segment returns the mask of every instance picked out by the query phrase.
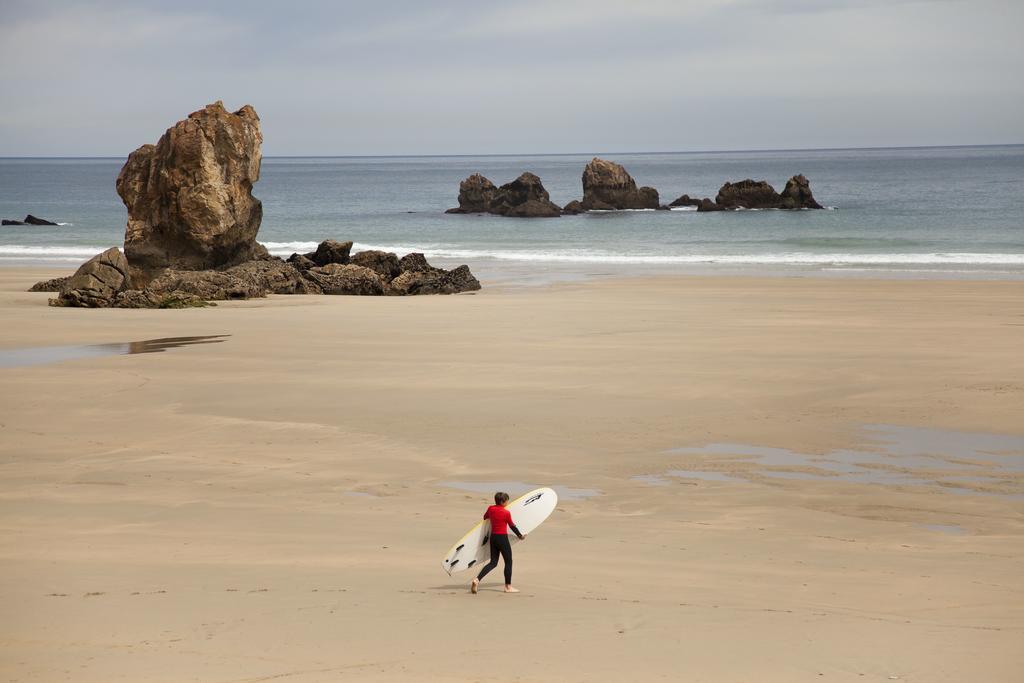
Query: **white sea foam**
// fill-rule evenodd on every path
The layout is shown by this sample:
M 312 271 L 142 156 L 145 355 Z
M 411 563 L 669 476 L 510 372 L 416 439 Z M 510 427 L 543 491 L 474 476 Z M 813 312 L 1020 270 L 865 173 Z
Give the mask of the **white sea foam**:
M 985 253 L 963 252 L 937 253 L 818 253 L 802 251 L 740 254 L 709 254 L 703 253 L 657 254 L 575 249 L 480 249 L 456 247 L 433 243 L 409 244 L 377 244 L 355 243 L 352 251 L 379 250 L 399 253 L 422 252 L 429 258 L 467 261 L 488 260 L 502 262 L 588 264 L 684 265 L 693 264 L 808 266 L 812 267 L 903 266 L 943 266 L 1024 267 L 1024 253 Z M 82 262 L 109 247 L 104 245 L 86 246 L 76 245 L 46 246 L 0 245 L 0 260 Z M 304 253 L 315 250 L 318 243 L 310 241 L 263 242 L 271 254 L 285 257 L 295 252 Z

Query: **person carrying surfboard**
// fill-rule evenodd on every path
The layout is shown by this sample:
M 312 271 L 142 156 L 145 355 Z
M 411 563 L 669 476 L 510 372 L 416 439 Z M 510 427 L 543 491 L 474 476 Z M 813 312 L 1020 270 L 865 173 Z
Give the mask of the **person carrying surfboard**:
M 491 521 L 490 541 L 490 562 L 482 568 L 478 575 L 471 583 L 471 592 L 476 594 L 481 580 L 493 569 L 497 566 L 499 555 L 504 559 L 504 565 L 505 593 L 511 593 L 520 592 L 511 585 L 512 565 L 511 543 L 508 538 L 508 529 L 512 530 L 520 540 L 524 540 L 527 535 L 521 533 L 512 520 L 511 513 L 505 507 L 509 500 L 509 495 L 504 492 L 497 492 L 494 497 L 495 504 L 488 507 L 482 519 Z

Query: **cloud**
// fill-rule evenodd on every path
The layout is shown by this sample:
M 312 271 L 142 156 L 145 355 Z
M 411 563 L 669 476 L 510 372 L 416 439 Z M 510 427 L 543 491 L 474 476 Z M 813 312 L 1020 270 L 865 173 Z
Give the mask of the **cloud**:
M 919 2 L 764 0 L 589 2 L 522 0 L 515 3 L 376 1 L 266 3 L 151 2 L 31 3 L 8 0 L 0 8 L 0 88 L 6 103 L 0 110 L 0 154 L 123 154 L 155 138 L 177 119 L 208 102 L 222 98 L 230 107 L 252 102 L 263 117 L 267 154 L 455 153 L 698 149 L 1024 141 L 1024 124 L 1005 112 L 1024 109 L 1024 87 L 1017 75 L 1024 67 L 1024 54 L 1016 33 L 1024 21 L 1024 5 L 1007 2 Z

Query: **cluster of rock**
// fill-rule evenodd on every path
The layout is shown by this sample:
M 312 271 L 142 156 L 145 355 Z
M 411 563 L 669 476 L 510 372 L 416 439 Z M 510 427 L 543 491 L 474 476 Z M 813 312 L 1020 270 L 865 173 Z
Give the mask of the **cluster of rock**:
M 499 187 L 495 186 L 490 180 L 478 173 L 470 176 L 460 183 L 460 189 L 458 197 L 459 206 L 445 211 L 452 214 L 481 213 L 515 217 L 559 217 L 562 212 L 561 208 L 551 200 L 539 177 L 532 173 L 524 172 L 515 180 Z
M 716 211 L 746 209 L 820 209 L 824 208 L 813 198 L 808 179 L 802 175 L 795 175 L 788 180 L 781 195 L 767 182 L 747 179 L 734 183 L 726 182 L 720 189 L 714 201 L 707 198 L 696 200 L 684 194 L 669 205 L 672 206 L 696 206 L 698 211 Z
M 26 225 L 45 226 L 55 226 L 59 224 L 57 223 L 28 214 L 24 219 L 20 221 L 7 219 L 0 220 L 0 225 L 9 226 L 22 226 Z
M 462 181 L 458 198 L 459 206 L 448 210 L 449 214 L 483 213 L 515 217 L 553 217 L 587 212 L 638 209 L 669 209 L 674 207 L 691 206 L 702 212 L 730 210 L 745 208 L 804 209 L 823 209 L 813 197 L 808 180 L 802 175 L 792 176 L 781 195 L 765 181 L 744 180 L 737 183 L 725 183 L 714 200 L 707 198 L 697 199 L 685 194 L 667 205 L 660 205 L 658 191 L 651 187 L 640 187 L 621 164 L 594 157 L 585 167 L 582 177 L 583 199 L 571 201 L 561 209 L 551 201 L 538 176 L 527 172 L 511 183 L 497 187 L 487 178 L 476 173 Z
M 116 187 L 128 211 L 124 253 L 114 246 L 89 260 L 72 276 L 36 283 L 31 291 L 58 291 L 51 306 L 158 308 L 203 305 L 209 301 L 261 297 L 272 294 L 406 295 L 458 293 L 482 288 L 466 265 L 450 271 L 430 266 L 422 254 L 398 255 L 377 250 L 351 254 L 352 242 L 323 241 L 311 254 L 293 254 L 287 261 L 271 255 L 255 240 L 262 217 L 262 203 L 252 195 L 252 186 L 259 179 L 262 135 L 257 114 L 249 105 L 231 114 L 217 101 L 169 128 L 156 145 L 144 145 L 131 154 L 118 176 Z

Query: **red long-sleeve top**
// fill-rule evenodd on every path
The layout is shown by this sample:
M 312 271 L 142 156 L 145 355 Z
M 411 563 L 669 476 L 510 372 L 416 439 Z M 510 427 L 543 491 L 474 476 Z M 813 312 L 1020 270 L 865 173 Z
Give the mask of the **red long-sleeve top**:
M 521 539 L 522 535 L 514 523 L 510 512 L 504 506 L 498 505 L 490 505 L 482 518 L 491 520 L 491 535 L 507 535 L 509 527 Z

